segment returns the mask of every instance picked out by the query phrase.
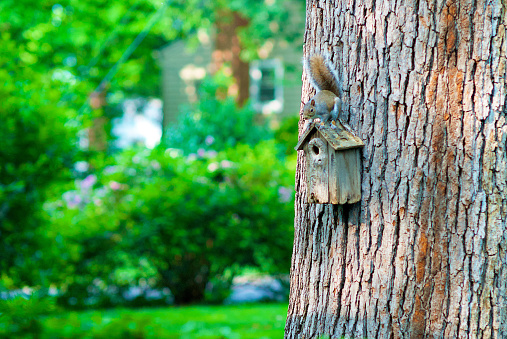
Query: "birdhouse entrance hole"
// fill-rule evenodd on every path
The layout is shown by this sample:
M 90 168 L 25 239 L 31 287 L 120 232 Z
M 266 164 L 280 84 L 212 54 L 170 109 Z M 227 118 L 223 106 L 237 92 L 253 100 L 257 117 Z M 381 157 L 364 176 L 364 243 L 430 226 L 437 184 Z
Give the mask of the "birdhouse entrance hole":
M 319 164 L 321 164 L 324 162 L 327 155 L 326 153 L 327 149 L 325 142 L 321 139 L 315 138 L 316 139 L 312 139 L 309 143 L 309 149 L 311 154 L 312 160 Z

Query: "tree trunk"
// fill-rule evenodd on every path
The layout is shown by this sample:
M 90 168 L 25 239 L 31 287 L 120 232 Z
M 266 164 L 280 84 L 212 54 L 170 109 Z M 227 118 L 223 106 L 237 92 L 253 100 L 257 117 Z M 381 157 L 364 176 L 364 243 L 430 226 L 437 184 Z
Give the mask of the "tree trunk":
M 229 90 L 228 95 L 235 95 L 237 104 L 241 106 L 249 99 L 249 63 L 242 60 L 240 56 L 242 49 L 241 43 L 239 37 L 239 30 L 249 24 L 249 21 L 237 12 L 232 12 L 224 10 L 219 13 L 221 19 L 216 22 L 217 33 L 215 43 L 215 49 L 212 55 L 214 65 L 213 67 L 214 71 L 218 70 L 225 63 L 230 63 L 232 74 L 235 80 L 235 84 Z
M 362 157 L 362 201 L 352 205 L 306 204 L 305 167 L 303 153 L 299 152 L 296 179 L 296 203 L 295 236 L 291 273 L 291 294 L 285 333 L 285 338 L 314 338 L 320 336 L 365 338 L 507 338 L 507 120 L 506 98 L 507 4 L 505 0 L 449 1 L 308 1 L 304 54 L 314 50 L 329 52 L 339 72 L 345 92 L 343 117 L 365 142 Z M 304 74 L 303 102 L 310 97 L 309 84 Z

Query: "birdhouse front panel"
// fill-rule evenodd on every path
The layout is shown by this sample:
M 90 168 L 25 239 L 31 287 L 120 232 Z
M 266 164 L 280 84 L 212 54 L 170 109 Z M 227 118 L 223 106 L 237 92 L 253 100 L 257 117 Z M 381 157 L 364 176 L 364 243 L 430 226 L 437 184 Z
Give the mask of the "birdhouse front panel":
M 326 203 L 329 199 L 329 148 L 330 148 L 325 140 L 319 132 L 315 131 L 304 148 L 305 153 L 307 156 L 306 162 L 307 166 L 307 172 L 308 201 L 311 203 Z
M 364 144 L 352 131 L 348 126 L 338 120 L 324 123 L 310 123 L 304 130 L 295 149 L 304 151 L 306 162 L 306 178 L 308 203 L 352 204 L 361 200 L 361 182 L 360 177 L 361 166 L 360 162 L 361 156 L 361 148 Z

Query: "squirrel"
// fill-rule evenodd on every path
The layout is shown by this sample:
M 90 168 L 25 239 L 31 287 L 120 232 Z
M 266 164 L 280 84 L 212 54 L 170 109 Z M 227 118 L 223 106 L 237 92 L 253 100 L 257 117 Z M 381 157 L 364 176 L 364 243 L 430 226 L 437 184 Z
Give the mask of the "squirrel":
M 334 120 L 338 120 L 338 115 L 341 110 L 341 102 L 342 92 L 340 83 L 338 79 L 338 74 L 331 61 L 320 54 L 315 54 L 307 58 L 304 63 L 310 79 L 310 83 L 316 88 L 317 92 L 303 107 L 303 118 L 308 119 L 312 121 L 317 118 L 320 118 L 321 122 L 326 122 L 330 119 Z

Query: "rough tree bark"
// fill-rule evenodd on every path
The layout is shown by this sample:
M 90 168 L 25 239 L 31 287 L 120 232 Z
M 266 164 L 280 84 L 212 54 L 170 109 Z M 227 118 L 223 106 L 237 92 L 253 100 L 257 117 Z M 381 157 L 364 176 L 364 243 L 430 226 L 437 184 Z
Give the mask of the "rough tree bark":
M 304 51 L 306 55 L 313 50 L 329 52 L 339 72 L 345 92 L 343 117 L 365 142 L 362 157 L 362 201 L 353 205 L 326 205 L 306 204 L 305 169 L 304 158 L 299 151 L 296 179 L 295 239 L 291 271 L 291 294 L 285 333 L 285 338 L 314 338 L 320 336 L 365 338 L 507 338 L 507 104 L 506 100 L 507 4 L 505 0 L 470 0 L 466 1 L 308 0 Z M 310 98 L 310 87 L 304 74 L 303 102 Z

